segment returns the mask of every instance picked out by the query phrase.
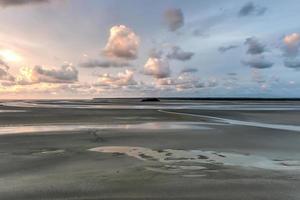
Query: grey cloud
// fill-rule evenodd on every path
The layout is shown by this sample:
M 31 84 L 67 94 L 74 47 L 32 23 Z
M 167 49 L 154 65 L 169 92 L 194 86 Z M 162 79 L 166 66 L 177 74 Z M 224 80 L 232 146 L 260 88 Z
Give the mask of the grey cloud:
M 151 49 L 149 53 L 149 57 L 156 58 L 162 58 L 163 52 L 162 50 L 159 50 L 155 48 Z
M 218 48 L 218 51 L 222 53 L 224 53 L 230 50 L 235 49 L 239 47 L 238 45 L 230 45 L 226 46 L 222 46 Z
M 73 66 L 69 65 L 63 65 L 61 68 L 57 69 L 50 69 L 40 66 L 35 66 L 32 70 L 30 75 L 30 79 L 26 78 L 27 77 L 19 79 L 17 83 L 15 84 L 24 85 L 28 85 L 40 83 L 60 83 L 58 84 L 65 83 L 73 83 L 77 81 L 78 81 L 78 73 L 77 69 Z
M 185 73 L 194 73 L 198 72 L 198 69 L 194 68 L 184 68 L 186 69 L 182 69 L 180 73 L 182 74 Z
M 299 50 L 299 46 L 293 45 L 295 46 L 285 46 L 282 48 L 283 52 L 283 55 L 287 57 L 294 57 L 298 55 Z
M 171 53 L 170 51 L 167 55 L 167 58 L 176 60 L 185 61 L 190 60 L 194 55 L 194 53 L 192 52 L 187 52 L 183 51 L 180 47 L 176 46 L 173 46 L 171 49 Z
M 219 85 L 218 81 L 215 79 L 211 79 L 207 81 L 206 87 L 215 87 Z
M 169 89 L 173 88 L 180 91 L 181 90 L 199 89 L 204 88 L 210 88 L 218 86 L 218 83 L 216 79 L 211 79 L 204 81 L 200 80 L 199 77 L 195 76 L 191 74 L 183 74 L 175 78 L 169 78 L 157 79 L 156 82 L 156 87 L 158 87 L 162 89 Z
M 230 76 L 237 76 L 237 73 L 233 72 L 231 72 L 226 75 Z
M 284 61 L 284 65 L 289 68 L 298 69 L 300 69 L 300 59 L 287 59 Z
M 208 31 L 202 28 L 198 28 L 194 30 L 193 30 L 192 34 L 197 37 L 203 37 L 203 38 L 211 36 L 207 33 Z
M 272 67 L 274 63 L 271 62 L 266 60 L 264 57 L 265 56 L 254 56 L 250 58 L 250 59 L 242 61 L 242 62 L 244 65 L 252 67 L 252 68 L 263 69 Z
M 238 83 L 239 77 L 238 79 L 237 73 L 231 72 L 226 74 L 228 75 L 223 78 L 224 83 L 223 83 L 227 88 L 231 88 L 235 87 Z
M 6 69 L 5 69 L 0 68 L 0 80 L 3 81 L 13 81 L 16 79 L 10 74 L 9 73 Z
M 205 83 L 199 82 L 191 82 L 189 83 L 184 83 L 180 84 L 180 83 L 176 85 L 176 89 L 179 90 L 184 90 L 196 88 L 197 89 L 206 87 Z
M 257 82 L 255 83 L 263 84 L 267 82 L 267 81 L 266 77 L 262 75 L 262 74 L 257 71 L 252 71 L 251 77 L 252 81 Z
M 6 68 L 7 71 L 9 68 L 10 68 L 8 64 L 4 61 L 1 59 L 1 56 L 0 59 L 0 68 L 1 66 Z
M 206 84 L 196 78 L 189 75 L 182 75 L 182 76 L 175 78 L 169 78 L 157 79 L 156 82 L 156 87 L 160 88 L 161 89 L 166 89 L 172 87 L 173 87 L 177 90 L 184 90 L 193 89 L 202 88 L 206 87 Z
M 253 37 L 249 37 L 251 38 L 247 38 L 244 44 L 248 46 L 247 54 L 255 55 L 264 53 L 266 50 L 265 45 L 259 42 L 257 38 Z
M 165 21 L 170 31 L 175 31 L 180 28 L 184 25 L 184 16 L 181 10 L 182 9 L 169 9 L 164 12 Z
M 43 3 L 47 3 L 50 1 L 48 0 L 0 0 L 0 6 L 5 7 L 13 6 L 17 6 L 29 4 L 36 4 Z
M 267 9 L 266 7 L 263 7 L 256 5 L 252 2 L 249 2 L 245 4 L 239 11 L 238 15 L 239 17 L 243 17 L 252 15 L 255 16 L 259 16 L 265 14 L 265 13 Z
M 59 91 L 65 93 L 70 93 L 77 94 L 75 93 L 86 94 L 95 94 L 97 91 L 94 90 L 92 86 L 92 85 L 85 83 L 73 83 L 71 84 L 61 84 L 57 86 L 54 90 L 55 92 Z
M 38 80 L 39 82 L 58 83 L 69 83 L 76 82 L 78 79 L 78 72 L 76 68 L 72 66 L 68 65 L 65 65 L 60 68 L 62 69 L 47 69 L 40 66 L 36 66 L 34 69 L 34 74 Z
M 121 62 L 110 60 L 103 61 L 99 60 L 88 60 L 90 61 L 83 62 L 79 64 L 80 67 L 87 68 L 118 68 L 127 67 L 131 67 L 131 64 L 127 62 Z

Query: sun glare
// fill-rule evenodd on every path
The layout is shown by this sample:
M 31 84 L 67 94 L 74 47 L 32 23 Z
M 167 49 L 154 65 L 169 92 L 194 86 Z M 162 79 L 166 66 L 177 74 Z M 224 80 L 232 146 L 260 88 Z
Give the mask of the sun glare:
M 1 50 L 0 51 L 0 58 L 1 58 L 6 61 L 9 62 L 18 62 L 22 60 L 21 56 L 19 55 L 15 52 L 11 50 L 5 49 Z

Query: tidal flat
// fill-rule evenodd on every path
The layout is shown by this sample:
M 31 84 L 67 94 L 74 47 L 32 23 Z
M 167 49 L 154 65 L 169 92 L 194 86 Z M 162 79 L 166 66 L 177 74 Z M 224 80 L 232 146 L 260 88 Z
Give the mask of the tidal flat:
M 251 200 L 255 199 L 272 200 L 300 200 L 300 102 L 276 101 L 229 101 L 163 100 L 159 102 L 141 102 L 137 99 L 106 99 L 102 100 L 43 100 L 21 101 L 4 101 L 0 103 L 0 200 L 77 199 L 200 199 Z

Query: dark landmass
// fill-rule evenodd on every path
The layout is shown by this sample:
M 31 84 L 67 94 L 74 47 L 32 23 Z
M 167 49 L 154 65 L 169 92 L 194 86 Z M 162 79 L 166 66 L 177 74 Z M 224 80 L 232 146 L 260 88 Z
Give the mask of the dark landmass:
M 161 101 L 157 98 L 144 98 L 140 101 L 143 102 L 159 102 Z
M 300 101 L 300 98 L 257 98 L 239 97 L 232 97 L 234 98 L 228 97 L 204 97 L 206 98 L 200 97 L 160 97 L 156 98 L 152 97 L 148 97 L 146 98 L 95 98 L 92 100 L 97 101 L 104 101 L 107 99 L 118 100 L 116 99 L 122 100 L 126 100 L 126 99 L 130 100 L 141 99 L 141 101 L 146 100 L 156 99 L 163 100 L 174 100 L 174 101 L 178 100 L 182 100 L 205 101 Z

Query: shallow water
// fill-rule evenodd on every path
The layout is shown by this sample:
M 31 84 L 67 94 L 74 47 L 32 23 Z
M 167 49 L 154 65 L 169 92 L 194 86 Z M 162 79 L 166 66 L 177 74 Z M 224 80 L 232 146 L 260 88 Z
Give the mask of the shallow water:
M 87 124 L 83 125 L 73 124 L 57 124 L 35 125 L 4 126 L 0 127 L 0 135 L 10 134 L 29 133 L 53 132 L 58 131 L 76 131 L 94 129 L 98 130 L 109 129 L 130 129 L 153 130 L 170 130 L 174 129 L 199 130 L 203 130 L 214 129 L 214 126 L 225 126 L 232 125 L 247 126 L 283 130 L 300 132 L 300 126 L 294 125 L 289 125 L 275 124 L 256 122 L 236 120 L 210 116 L 194 114 L 179 112 L 160 110 L 157 111 L 160 112 L 175 115 L 179 115 L 195 117 L 206 119 L 205 122 L 178 121 L 164 122 L 150 122 L 131 124 L 103 124 L 99 125 L 95 124 Z M 121 118 L 116 117 L 116 119 L 130 120 L 138 118 L 126 117 Z M 143 118 L 139 118 L 147 121 L 151 121 L 154 119 L 145 117 Z
M 208 116 L 204 115 L 193 114 L 177 112 L 169 111 L 159 110 L 159 112 L 168 113 L 170 114 L 181 115 L 196 117 L 204 118 L 209 119 L 218 123 L 221 123 L 235 125 L 249 126 L 253 127 L 266 128 L 283 130 L 292 131 L 300 131 L 300 126 L 294 125 L 273 124 L 267 123 L 255 122 L 249 121 L 245 121 L 229 119 L 217 117 Z
M 59 131 L 71 131 L 90 130 L 94 130 L 117 129 L 131 129 L 152 130 L 156 130 L 179 129 L 187 129 L 206 130 L 212 128 L 204 126 L 196 122 L 147 122 L 149 123 L 127 124 L 109 124 L 97 125 L 93 124 L 89 125 L 83 125 L 65 124 L 43 125 L 30 125 L 16 126 L 12 126 L 0 127 L 0 135 L 14 134 L 27 133 L 54 132 Z
M 25 110 L 0 110 L 0 113 L 15 113 L 24 112 L 28 112 Z

